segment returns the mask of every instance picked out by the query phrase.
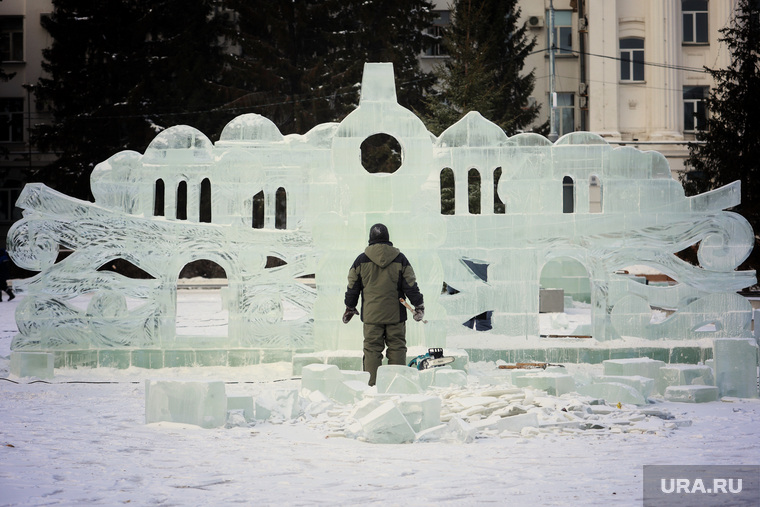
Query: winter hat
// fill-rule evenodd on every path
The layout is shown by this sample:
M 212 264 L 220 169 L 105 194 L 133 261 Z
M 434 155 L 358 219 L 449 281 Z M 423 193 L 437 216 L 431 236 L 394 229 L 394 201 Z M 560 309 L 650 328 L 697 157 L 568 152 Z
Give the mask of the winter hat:
M 379 223 L 374 225 L 370 228 L 369 239 L 369 244 L 371 245 L 376 243 L 389 242 L 389 233 L 387 228 L 383 223 Z

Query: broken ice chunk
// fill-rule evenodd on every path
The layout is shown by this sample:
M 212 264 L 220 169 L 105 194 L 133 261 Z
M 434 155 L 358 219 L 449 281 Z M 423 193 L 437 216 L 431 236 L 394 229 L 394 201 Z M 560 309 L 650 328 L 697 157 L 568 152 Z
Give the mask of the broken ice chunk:
M 295 418 L 300 414 L 300 400 L 298 390 L 294 389 L 278 389 L 280 390 L 264 391 L 255 401 L 255 418 L 258 420 L 267 420 L 271 418 L 276 418 L 288 420 Z
M 744 338 L 725 338 L 714 340 L 714 353 L 715 379 L 721 397 L 758 398 L 757 381 L 758 347 L 754 339 Z
M 18 377 L 34 377 L 42 379 L 54 378 L 54 356 L 52 353 L 36 352 L 14 352 L 11 353 L 10 362 L 10 373 Z
M 701 403 L 714 401 L 718 401 L 718 388 L 714 386 L 696 385 L 683 385 L 681 386 L 668 386 L 665 390 L 664 396 L 666 400 L 671 401 L 678 402 Z
M 441 411 L 442 401 L 440 397 L 423 395 L 413 395 L 403 397 L 396 403 L 399 409 L 416 432 L 436 426 L 441 423 Z
M 660 368 L 660 377 L 657 382 L 658 388 L 658 392 L 663 394 L 668 386 L 706 385 L 710 386 L 714 385 L 714 379 L 712 369 L 708 366 L 704 365 L 682 364 L 670 364 Z
M 184 381 L 162 380 L 145 380 L 146 411 L 145 416 L 146 424 L 164 421 L 191 424 L 207 428 L 221 427 L 225 425 L 227 416 L 227 398 L 225 392 L 225 385 L 223 381 Z
M 609 403 L 621 403 L 639 405 L 645 405 L 647 402 L 640 392 L 628 385 L 620 383 L 610 382 L 608 383 L 596 383 L 578 387 L 576 391 L 580 394 L 596 398 L 602 398 Z
M 378 393 L 417 394 L 422 392 L 418 370 L 404 365 L 383 365 L 378 368 L 376 383 Z
M 646 356 L 641 358 L 615 359 L 603 361 L 604 371 L 605 375 L 642 376 L 654 379 L 659 379 L 659 369 L 666 364 L 662 361 L 651 359 Z
M 344 378 L 342 373 L 338 367 L 334 365 L 318 364 L 311 364 L 303 367 L 302 371 L 301 388 L 311 391 L 320 391 L 328 396 L 332 396 L 339 383 L 343 382 Z
M 415 438 L 415 431 L 404 416 L 400 409 L 391 401 L 386 401 L 370 413 L 362 417 L 358 421 L 358 425 L 354 424 L 349 427 L 350 432 L 367 441 L 373 443 L 401 443 L 412 442 Z

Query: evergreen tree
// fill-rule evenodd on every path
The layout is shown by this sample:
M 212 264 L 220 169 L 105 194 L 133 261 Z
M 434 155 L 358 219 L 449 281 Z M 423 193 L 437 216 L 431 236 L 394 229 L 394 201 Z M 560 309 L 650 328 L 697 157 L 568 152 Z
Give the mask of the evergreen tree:
M 722 35 L 721 42 L 725 43 L 731 56 L 731 62 L 726 69 L 706 69 L 714 78 L 716 84 L 705 103 L 710 114 L 707 120 L 707 129 L 696 136 L 705 144 L 689 144 L 690 155 L 686 162 L 687 172 L 680 177 L 688 195 L 704 192 L 730 183 L 737 180 L 741 182 L 741 205 L 736 210 L 750 222 L 755 232 L 755 247 L 751 256 L 742 267 L 759 270 L 760 266 L 760 242 L 757 235 L 760 230 L 760 170 L 756 162 L 760 159 L 760 57 L 760 8 L 755 0 L 740 0 L 735 16 L 731 24 L 720 31 Z
M 230 55 L 233 76 L 232 86 L 241 95 L 228 105 L 238 112 L 256 112 L 274 121 L 283 133 L 304 133 L 318 124 L 340 120 L 358 105 L 359 86 L 365 62 L 393 62 L 399 102 L 409 108 L 421 103 L 421 97 L 432 84 L 431 77 L 420 72 L 417 57 L 428 42 L 423 30 L 431 25 L 431 5 L 428 0 L 302 0 L 291 2 L 272 2 L 268 0 L 230 0 L 229 5 L 238 15 L 235 29 L 230 38 L 236 45 L 237 51 Z
M 443 41 L 450 58 L 435 71 L 440 84 L 439 92 L 428 99 L 429 113 L 426 120 L 431 131 L 438 134 L 470 111 L 477 111 L 485 117 L 498 125 L 509 135 L 528 125 L 537 117 L 540 105 L 529 105 L 529 97 L 533 90 L 535 78 L 533 71 L 523 75 L 524 61 L 536 44 L 535 39 L 529 39 L 526 27 L 517 25 L 520 13 L 516 0 L 458 0 L 453 4 L 452 23 L 444 32 Z
M 89 176 L 93 167 L 120 150 L 130 149 L 142 152 L 159 131 L 176 124 L 190 124 L 212 137 L 229 119 L 229 115 L 214 115 L 209 112 L 219 101 L 219 78 L 223 64 L 219 50 L 220 17 L 214 15 L 214 0 L 140 0 L 109 2 L 90 0 L 53 0 L 53 13 L 41 22 L 52 38 L 52 45 L 43 52 L 43 67 L 49 77 L 39 79 L 36 97 L 50 106 L 53 118 L 52 124 L 35 127 L 34 138 L 42 150 L 56 153 L 59 159 L 33 176 L 68 195 L 85 198 L 89 196 Z

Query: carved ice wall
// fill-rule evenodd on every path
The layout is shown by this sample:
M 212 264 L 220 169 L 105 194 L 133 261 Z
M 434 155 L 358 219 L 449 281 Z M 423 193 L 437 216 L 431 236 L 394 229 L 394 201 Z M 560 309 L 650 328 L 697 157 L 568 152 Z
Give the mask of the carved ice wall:
M 463 332 L 462 323 L 483 312 L 492 312 L 492 334 L 502 336 L 506 347 L 517 337 L 537 336 L 540 277 L 547 262 L 569 260 L 587 272 L 592 314 L 591 334 L 597 341 L 629 336 L 687 339 L 699 336 L 749 336 L 751 306 L 735 292 L 756 282 L 755 273 L 735 271 L 752 249 L 755 235 L 745 218 L 725 210 L 740 203 L 739 182 L 688 199 L 661 154 L 611 146 L 595 134 L 571 133 L 553 144 L 533 133 L 508 138 L 500 128 L 473 111 L 436 139 L 413 113 L 397 104 L 392 64 L 366 64 L 359 107 L 339 123 L 319 125 L 306 134 L 283 136 L 272 122 L 254 113 L 232 119 L 216 144 L 191 126 L 175 126 L 160 133 L 143 154 L 126 150 L 97 165 L 90 178 L 95 204 L 70 198 L 40 184 L 27 185 L 17 203 L 25 215 L 8 233 L 8 248 L 16 265 L 40 273 L 16 285 L 26 294 L 15 315 L 19 330 L 11 349 L 67 352 L 73 364 L 108 364 L 108 360 L 150 366 L 182 364 L 240 364 L 288 356 L 296 351 L 361 349 L 361 325 L 356 318 L 347 326 L 340 323 L 348 266 L 366 245 L 368 226 L 379 221 L 388 225 L 392 241 L 409 256 L 426 299 L 427 326 L 408 326 L 409 345 L 444 346 L 446 334 Z M 210 259 L 224 268 L 228 281 L 223 301 L 230 318 L 226 337 L 183 336 L 176 331 L 177 281 L 182 267 L 198 259 Z M 393 174 L 370 174 L 361 163 L 361 142 L 378 132 L 392 136 L 402 147 L 402 166 Z M 644 285 L 616 272 L 630 265 L 649 265 L 672 277 L 678 284 L 665 287 Z M 441 215 L 440 183 L 442 171 L 454 171 L 456 214 Z M 154 277 L 141 281 L 97 269 L 115 259 L 125 259 Z M 468 208 L 468 174 L 474 169 L 481 178 L 481 213 L 471 214 Z M 699 268 L 679 260 L 675 253 L 699 242 Z M 664 323 L 651 324 L 651 306 L 676 310 Z M 493 212 L 495 169 L 502 168 L 496 194 L 505 205 L 506 213 Z M 286 222 L 278 223 L 274 210 L 278 200 L 286 202 Z M 92 294 L 86 310 L 70 304 L 73 297 Z M 284 319 L 283 305 L 300 308 L 299 318 Z M 265 268 L 268 255 L 287 261 L 283 267 Z M 177 192 L 187 192 L 187 209 L 178 209 Z M 707 322 L 716 325 L 713 335 L 695 332 Z M 59 246 L 75 252 L 56 264 Z M 456 295 L 440 294 L 444 282 L 460 291 Z M 298 279 L 315 273 L 316 290 Z M 479 277 L 471 267 L 479 263 L 487 275 Z M 263 214 L 254 203 L 263 197 Z

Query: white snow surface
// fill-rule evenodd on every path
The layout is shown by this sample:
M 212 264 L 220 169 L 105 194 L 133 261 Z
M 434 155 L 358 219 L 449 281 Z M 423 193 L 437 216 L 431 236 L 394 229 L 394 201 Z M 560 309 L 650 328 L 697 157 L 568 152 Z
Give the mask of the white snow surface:
M 227 395 L 257 396 L 268 390 L 301 387 L 298 379 L 292 377 L 290 362 L 236 368 L 100 369 L 56 369 L 54 378 L 45 382 L 9 376 L 10 342 L 17 331 L 13 314 L 21 296 L 0 306 L 0 506 L 63 505 L 404 505 L 642 505 L 642 465 L 760 465 L 760 401 L 753 399 L 729 399 L 703 404 L 675 403 L 656 398 L 646 407 L 608 405 L 604 421 L 619 420 L 598 430 L 554 425 L 520 433 L 480 430 L 472 443 L 444 441 L 406 444 L 372 444 L 343 436 L 352 407 L 338 405 L 316 415 L 303 415 L 296 419 L 213 429 L 173 423 L 145 424 L 145 379 L 225 380 Z M 579 396 L 550 397 L 541 392 L 529 392 L 543 421 L 560 420 L 564 408 L 577 403 Z M 494 362 L 470 363 L 468 386 L 442 396 L 479 397 L 486 389 L 477 379 L 498 372 Z M 579 384 L 601 371 L 601 365 L 565 365 Z M 647 414 L 646 410 L 672 416 L 669 420 Z M 202 291 L 195 291 L 202 306 Z

